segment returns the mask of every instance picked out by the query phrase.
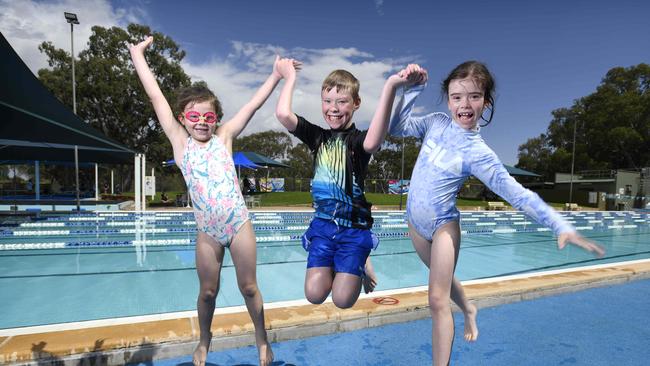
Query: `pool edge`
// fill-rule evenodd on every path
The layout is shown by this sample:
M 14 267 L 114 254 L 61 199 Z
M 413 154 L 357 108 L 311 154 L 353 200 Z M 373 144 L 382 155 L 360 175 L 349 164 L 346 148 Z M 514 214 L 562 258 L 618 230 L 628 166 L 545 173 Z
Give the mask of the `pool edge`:
M 119 365 L 191 354 L 196 344 L 198 333 L 198 325 L 195 315 L 172 319 L 162 319 L 121 324 L 91 326 L 77 329 L 57 330 L 0 336 L 0 364 L 40 364 L 51 361 L 78 365 L 81 359 L 100 364 Z M 352 309 L 340 310 L 329 301 L 321 305 L 313 305 L 300 301 L 284 304 L 287 306 L 266 305 L 266 323 L 270 341 L 275 342 L 321 335 L 425 318 L 429 316 L 426 287 L 411 289 L 380 292 L 371 296 L 362 296 Z M 613 285 L 650 277 L 650 259 L 537 274 L 533 274 L 488 280 L 463 282 L 469 299 L 480 308 L 488 307 L 602 286 Z M 246 310 L 216 313 L 212 326 L 214 336 L 211 346 L 212 351 L 250 345 L 254 344 L 253 328 Z

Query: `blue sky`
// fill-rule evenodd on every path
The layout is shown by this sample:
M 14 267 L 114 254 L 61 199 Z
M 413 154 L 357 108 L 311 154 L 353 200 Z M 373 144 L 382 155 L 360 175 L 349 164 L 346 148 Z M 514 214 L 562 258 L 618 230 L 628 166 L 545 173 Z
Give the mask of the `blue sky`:
M 362 107 L 355 117 L 358 127 L 367 128 L 385 77 L 411 62 L 418 62 L 429 70 L 430 80 L 427 90 L 418 101 L 418 112 L 446 111 L 446 103 L 439 103 L 439 83 L 454 66 L 470 58 L 486 62 L 497 79 L 496 113 L 492 124 L 480 133 L 506 164 L 517 163 L 517 146 L 547 130 L 553 109 L 571 106 L 574 100 L 593 92 L 609 68 L 650 62 L 650 2 L 642 0 L 594 1 L 555 0 L 539 1 L 411 1 L 407 0 L 255 1 L 45 1 L 20 1 L 0 0 L 0 30 L 33 71 L 46 66 L 46 61 L 36 48 L 40 42 L 47 40 L 66 50 L 70 48 L 69 26 L 63 17 L 63 11 L 77 12 L 81 25 L 75 27 L 75 52 L 85 47 L 92 25 L 124 26 L 130 22 L 138 22 L 170 36 L 188 52 L 183 67 L 196 80 L 205 80 L 223 101 L 226 116 L 234 114 L 271 70 L 273 55 L 277 53 L 303 60 L 305 65 L 299 79 L 293 109 L 316 123 L 321 123 L 319 95 L 322 79 L 334 68 L 347 68 L 361 80 Z M 255 117 L 246 132 L 251 133 L 271 128 L 282 130 L 273 116 L 276 93 Z

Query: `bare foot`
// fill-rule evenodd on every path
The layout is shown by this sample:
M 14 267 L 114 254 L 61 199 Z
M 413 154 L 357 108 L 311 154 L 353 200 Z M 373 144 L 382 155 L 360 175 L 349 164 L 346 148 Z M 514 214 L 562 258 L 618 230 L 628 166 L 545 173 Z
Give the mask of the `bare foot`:
M 206 362 L 207 356 L 209 349 L 212 336 L 212 333 L 208 333 L 210 334 L 205 338 L 201 338 L 198 345 L 193 354 L 193 366 L 204 366 Z
M 369 257 L 365 265 L 365 270 L 364 268 L 365 273 L 362 277 L 362 283 L 364 291 L 367 294 L 374 291 L 377 284 L 377 280 L 375 272 Z
M 479 333 L 476 321 L 477 309 L 475 305 L 469 304 L 467 313 L 464 313 L 464 339 L 469 342 L 473 342 L 477 340 Z
M 259 365 L 262 366 L 267 366 L 271 365 L 274 359 L 274 355 L 271 348 L 270 344 L 267 342 L 264 343 L 258 346 L 259 358 Z

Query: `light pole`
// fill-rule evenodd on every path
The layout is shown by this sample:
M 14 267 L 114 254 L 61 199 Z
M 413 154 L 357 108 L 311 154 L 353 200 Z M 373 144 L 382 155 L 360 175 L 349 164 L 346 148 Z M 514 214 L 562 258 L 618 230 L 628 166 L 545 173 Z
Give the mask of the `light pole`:
M 75 74 L 74 53 L 73 32 L 73 28 L 74 24 L 79 24 L 79 22 L 76 14 L 72 13 L 64 12 L 64 16 L 71 27 L 71 50 L 72 72 L 72 83 L 73 105 L 73 110 L 76 115 L 76 107 Z
M 404 169 L 404 145 L 405 147 L 404 140 L 404 136 L 402 136 L 402 141 L 401 162 L 401 169 L 399 185 L 400 185 L 400 192 L 399 190 L 400 198 L 399 208 L 400 212 L 402 210 L 403 192 Z
M 64 16 L 71 27 L 71 54 L 72 76 L 72 84 L 73 106 L 73 111 L 76 116 L 76 97 L 75 74 L 74 53 L 73 30 L 74 24 L 79 24 L 79 22 L 76 14 L 72 13 L 64 12 Z M 79 181 L 78 158 L 78 146 L 75 145 L 75 163 L 76 185 L 76 192 L 77 212 L 80 212 L 80 192 Z
M 578 122 L 577 118 L 574 122 L 573 137 L 572 155 L 571 168 L 570 185 L 569 200 L 569 204 L 573 203 L 572 200 L 572 189 L 573 183 L 574 167 L 575 157 L 576 135 L 576 131 Z

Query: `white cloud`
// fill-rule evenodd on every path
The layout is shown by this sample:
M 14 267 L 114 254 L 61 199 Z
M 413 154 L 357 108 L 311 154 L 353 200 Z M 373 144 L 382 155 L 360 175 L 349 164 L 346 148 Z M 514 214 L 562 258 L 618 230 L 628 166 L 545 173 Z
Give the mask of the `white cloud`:
M 302 69 L 299 73 L 292 106 L 294 111 L 316 124 L 327 127 L 322 120 L 320 94 L 322 82 L 329 73 L 336 69 L 347 69 L 359 79 L 361 86 L 360 94 L 362 101 L 360 109 L 356 112 L 354 118 L 358 128 L 363 129 L 367 128 L 376 108 L 377 102 L 387 76 L 404 66 L 399 60 L 377 59 L 371 54 L 352 48 L 320 49 L 308 49 L 304 48 L 286 49 L 278 46 L 238 42 L 232 42 L 232 53 L 221 59 L 216 58 L 202 64 L 183 63 L 183 67 L 193 80 L 205 80 L 222 102 L 225 112 L 224 120 L 234 115 L 240 107 L 247 102 L 261 84 L 271 72 L 275 54 L 298 59 L 303 63 Z M 267 102 L 257 113 L 245 131 L 244 135 L 269 129 L 280 130 L 284 129 L 274 116 L 276 101 L 282 86 L 282 81 Z
M 63 0 L 50 2 L 28 1 L 0 0 L 0 30 L 15 50 L 31 70 L 36 73 L 38 69 L 47 67 L 47 59 L 38 49 L 38 45 L 45 41 L 51 41 L 55 47 L 69 51 L 71 46 L 70 31 L 70 25 L 66 22 L 63 12 L 69 12 L 77 14 L 80 24 L 74 26 L 74 51 L 76 55 L 84 49 L 91 34 L 91 26 L 98 25 L 104 27 L 120 26 L 124 27 L 131 22 L 142 22 L 146 17 L 141 9 L 136 7 L 128 8 L 115 8 L 106 0 Z
M 373 114 L 386 77 L 410 62 L 417 61 L 412 57 L 403 57 L 399 59 L 380 59 L 369 53 L 355 48 L 310 49 L 306 48 L 287 49 L 280 46 L 233 41 L 230 53 L 221 57 L 215 57 L 200 63 L 183 62 L 182 67 L 194 81 L 204 80 L 222 101 L 226 119 L 233 116 L 252 96 L 271 71 L 275 54 L 298 59 L 303 62 L 293 99 L 293 110 L 316 124 L 327 127 L 322 120 L 320 105 L 320 90 L 323 79 L 334 69 L 346 69 L 355 75 L 361 83 L 360 95 L 363 103 L 354 118 L 358 128 L 366 129 Z M 0 29 L 12 46 L 33 72 L 48 66 L 46 57 L 38 51 L 38 45 L 44 41 L 51 41 L 55 47 L 70 50 L 70 27 L 63 17 L 64 12 L 75 12 L 78 16 L 81 24 L 74 26 L 75 54 L 85 48 L 93 25 L 105 27 L 117 26 L 124 27 L 130 22 L 149 23 L 147 14 L 140 8 L 115 8 L 106 0 L 64 0 L 52 2 L 0 0 Z M 275 106 L 282 82 L 265 104 L 256 114 L 244 134 L 264 131 L 269 129 L 284 130 L 274 116 Z
M 377 13 L 381 16 L 385 15 L 384 14 L 383 9 L 383 0 L 374 0 Z

